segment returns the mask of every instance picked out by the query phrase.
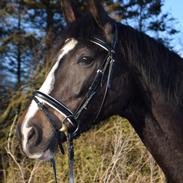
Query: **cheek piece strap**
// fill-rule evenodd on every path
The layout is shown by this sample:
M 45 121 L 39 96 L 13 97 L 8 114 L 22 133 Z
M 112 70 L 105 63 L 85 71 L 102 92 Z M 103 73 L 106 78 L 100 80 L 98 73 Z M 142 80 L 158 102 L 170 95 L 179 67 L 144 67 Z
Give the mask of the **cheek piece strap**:
M 84 111 L 87 111 L 87 107 L 90 102 L 97 92 L 99 88 L 102 88 L 103 80 L 105 75 L 107 75 L 107 77 L 104 94 L 102 100 L 101 104 L 97 113 L 95 120 L 97 119 L 101 111 L 106 99 L 108 91 L 111 87 L 111 82 L 112 76 L 113 66 L 115 62 L 115 50 L 117 42 L 118 35 L 117 34 L 117 26 L 118 25 L 114 24 L 114 33 L 113 40 L 111 45 L 108 44 L 102 40 L 96 37 L 95 37 L 88 41 L 102 48 L 107 51 L 107 56 L 102 67 L 97 70 L 94 78 L 89 88 L 82 101 L 75 111 L 73 112 L 61 102 L 51 96 L 44 93 L 40 91 L 34 91 L 33 94 L 32 98 L 37 104 L 40 110 L 44 113 L 48 120 L 52 125 L 53 129 L 55 130 L 56 134 L 60 134 L 58 133 L 61 132 L 65 134 L 67 138 L 68 148 L 68 154 L 69 174 L 69 183 L 74 183 L 74 150 L 73 139 L 77 134 L 79 130 L 79 122 L 78 122 L 81 115 Z M 55 110 L 63 116 L 63 121 L 61 121 L 61 128 L 57 129 L 49 116 L 49 112 L 45 104 L 46 104 L 50 107 Z M 56 168 L 54 159 L 51 159 L 50 161 L 53 168 L 55 183 L 57 183 L 56 172 Z M 61 152 L 63 152 L 63 148 L 62 145 L 60 146 Z

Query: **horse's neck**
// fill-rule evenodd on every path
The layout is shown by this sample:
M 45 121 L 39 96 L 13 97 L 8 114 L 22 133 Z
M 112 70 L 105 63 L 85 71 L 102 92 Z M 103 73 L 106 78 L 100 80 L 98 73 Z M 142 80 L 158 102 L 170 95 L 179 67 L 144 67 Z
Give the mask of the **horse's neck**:
M 153 91 L 149 96 L 144 93 L 144 97 L 137 95 L 127 108 L 125 112 L 126 117 L 135 129 L 138 134 L 145 145 L 152 154 L 158 163 L 165 173 L 168 179 L 171 183 L 175 182 L 176 183 L 181 183 L 183 179 L 183 145 L 182 141 L 183 137 L 183 111 L 180 105 L 175 105 L 163 98 L 161 94 L 157 91 Z M 134 88 L 135 94 L 138 93 Z M 151 101 L 149 103 L 144 101 Z
M 147 111 L 145 106 L 136 105 L 136 104 L 129 106 L 124 115 L 129 121 L 132 125 L 138 134 L 145 145 L 151 153 L 165 173 L 168 179 L 171 183 L 175 182 L 176 183 L 181 183 L 183 179 L 183 147 L 182 143 L 183 135 L 183 125 L 182 121 L 183 117 L 183 114 L 180 109 L 176 109 L 175 106 L 170 105 L 165 102 L 160 103 L 158 99 L 157 102 L 153 103 L 152 106 L 151 111 Z
M 168 179 L 172 183 L 182 183 L 183 179 L 183 145 L 182 141 L 183 137 L 183 105 L 179 103 L 168 101 L 165 96 L 159 88 L 155 86 L 153 91 L 151 86 L 148 87 L 148 83 L 144 83 L 140 81 L 142 90 L 138 92 L 136 88 L 134 88 L 134 97 L 127 107 L 125 111 L 123 111 L 121 115 L 126 117 L 135 129 L 139 136 L 165 173 Z M 179 72 L 175 78 L 176 79 L 183 77 L 181 69 L 176 71 Z M 178 97 L 183 96 L 183 90 L 180 82 L 178 88 L 181 90 Z M 183 64 L 180 63 L 177 56 L 175 59 L 176 63 L 180 65 L 183 70 Z M 140 68 L 136 67 L 137 71 Z M 164 77 L 165 81 L 168 78 Z M 147 88 L 144 88 L 145 84 Z M 142 80 L 143 75 L 140 79 Z M 145 93 L 148 91 L 149 94 Z M 176 59 L 176 58 L 178 59 L 178 63 Z M 174 68 L 179 68 L 178 66 Z

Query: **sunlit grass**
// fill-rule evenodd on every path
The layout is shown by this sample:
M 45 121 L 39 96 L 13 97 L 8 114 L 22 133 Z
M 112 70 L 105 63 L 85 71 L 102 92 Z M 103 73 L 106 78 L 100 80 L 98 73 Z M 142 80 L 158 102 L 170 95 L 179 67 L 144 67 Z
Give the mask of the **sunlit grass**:
M 116 116 L 113 116 L 101 125 L 80 136 L 75 142 L 75 181 L 81 183 L 164 183 L 165 181 L 164 175 L 144 146 L 130 125 L 126 120 Z M 41 162 L 38 168 L 36 169 L 34 174 L 29 178 L 35 162 L 26 158 L 20 159 L 18 161 L 24 173 L 25 180 L 23 181 L 21 177 L 20 171 L 9 156 L 9 167 L 6 171 L 6 179 L 3 183 L 18 183 L 25 182 L 40 183 L 50 183 L 54 182 L 52 170 L 51 166 L 49 162 Z M 58 152 L 56 156 L 57 174 L 58 182 L 68 182 L 68 172 L 67 155 L 62 155 Z M 64 144 L 66 150 L 66 143 L 65 145 Z

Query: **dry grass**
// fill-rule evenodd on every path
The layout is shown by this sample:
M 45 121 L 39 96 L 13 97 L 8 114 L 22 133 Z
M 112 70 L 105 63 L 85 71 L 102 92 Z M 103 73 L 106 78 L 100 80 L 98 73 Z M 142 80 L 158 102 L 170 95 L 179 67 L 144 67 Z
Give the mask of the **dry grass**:
M 109 119 L 100 127 L 98 127 L 80 136 L 75 142 L 75 181 L 81 183 L 164 183 L 165 179 L 162 172 L 137 136 L 132 128 L 127 121 L 117 116 L 114 116 Z M 4 171 L 5 179 L 2 183 L 52 183 L 54 182 L 52 170 L 51 166 L 49 162 L 38 162 L 36 163 L 24 157 L 18 153 L 16 140 L 13 134 L 14 132 L 11 127 L 8 143 L 8 147 L 6 144 L 7 151 L 9 155 L 4 155 L 4 157 L 8 163 L 6 171 Z M 57 172 L 58 182 L 68 182 L 67 171 L 68 166 L 67 163 L 67 157 L 57 153 L 56 159 L 57 167 Z

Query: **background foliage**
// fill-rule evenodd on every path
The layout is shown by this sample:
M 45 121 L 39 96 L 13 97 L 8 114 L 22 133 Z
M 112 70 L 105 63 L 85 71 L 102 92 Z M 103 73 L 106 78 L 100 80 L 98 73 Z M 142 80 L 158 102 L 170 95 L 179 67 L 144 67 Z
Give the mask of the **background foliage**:
M 20 152 L 18 144 L 15 137 L 15 127 L 17 119 L 21 112 L 25 110 L 29 102 L 27 97 L 31 96 L 31 92 L 39 87 L 50 67 L 51 60 L 49 60 L 50 50 L 56 38 L 63 29 L 67 26 L 67 22 L 64 18 L 63 13 L 63 7 L 60 0 L 1 0 L 0 3 L 0 98 L 0 182 L 18 183 L 21 182 L 52 182 L 52 170 L 49 163 L 34 163 L 23 156 Z M 139 182 L 164 182 L 164 177 L 160 170 L 152 158 L 146 150 L 127 122 L 127 121 L 116 116 L 109 118 L 105 124 L 81 136 L 76 142 L 76 161 L 75 172 L 77 182 L 111 182 Z M 119 21 L 152 36 L 157 40 L 162 42 L 172 50 L 171 41 L 178 31 L 172 26 L 176 21 L 170 16 L 168 12 L 162 12 L 162 8 L 164 4 L 164 0 L 103 0 L 104 5 L 110 16 Z M 66 183 L 67 175 L 67 168 L 66 157 L 58 155 L 58 178 Z M 84 8 L 84 1 L 79 0 L 71 1 L 75 7 L 82 12 Z M 36 172 L 33 176 L 34 171 Z

